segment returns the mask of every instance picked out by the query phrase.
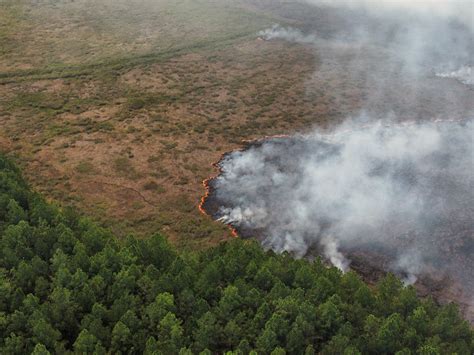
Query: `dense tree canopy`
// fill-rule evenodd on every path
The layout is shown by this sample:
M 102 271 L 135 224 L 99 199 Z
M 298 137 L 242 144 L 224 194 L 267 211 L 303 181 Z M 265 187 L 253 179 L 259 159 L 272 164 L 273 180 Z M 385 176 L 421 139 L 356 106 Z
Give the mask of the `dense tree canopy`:
M 461 318 L 455 305 L 440 307 L 430 300 L 418 299 L 412 287 L 405 287 L 391 274 L 374 287 L 368 287 L 354 272 L 343 274 L 335 268 L 328 268 L 319 261 L 295 260 L 289 255 L 278 255 L 263 251 L 256 243 L 236 240 L 202 252 L 178 253 L 158 234 L 142 241 L 131 237 L 118 241 L 110 232 L 68 210 L 59 210 L 28 189 L 17 168 L 0 155 L 0 354 L 92 353 L 201 354 L 217 353 L 240 354 L 449 354 L 473 354 L 473 329 Z

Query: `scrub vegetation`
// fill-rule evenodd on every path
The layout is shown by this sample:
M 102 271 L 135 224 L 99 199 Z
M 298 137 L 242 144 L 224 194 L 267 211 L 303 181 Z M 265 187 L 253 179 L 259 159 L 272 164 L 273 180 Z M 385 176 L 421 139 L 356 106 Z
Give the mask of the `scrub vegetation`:
M 199 213 L 196 207 L 203 193 L 202 181 L 214 172 L 212 165 L 224 153 L 240 146 L 243 140 L 302 129 L 314 123 L 324 125 L 341 117 L 341 112 L 330 109 L 331 96 L 320 93 L 318 105 L 309 104 L 312 99 L 305 96 L 304 80 L 314 69 L 315 59 L 310 50 L 298 45 L 264 41 L 258 38 L 257 33 L 278 18 L 266 12 L 256 11 L 243 2 L 202 0 L 194 1 L 95 1 L 78 0 L 74 1 L 0 1 L 0 47 L 4 53 L 0 57 L 0 149 L 16 159 L 35 188 L 51 199 L 80 210 L 124 238 L 130 232 L 143 236 L 158 230 L 179 248 L 206 248 L 230 237 L 228 230 Z

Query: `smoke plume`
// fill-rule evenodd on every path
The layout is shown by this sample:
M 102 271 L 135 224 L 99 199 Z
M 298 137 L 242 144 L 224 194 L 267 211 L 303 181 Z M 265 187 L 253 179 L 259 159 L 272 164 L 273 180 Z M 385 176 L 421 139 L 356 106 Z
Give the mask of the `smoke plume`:
M 288 251 L 299 257 L 320 253 L 341 271 L 362 260 L 368 263 L 375 258 L 380 268 L 398 273 L 407 285 L 416 282 L 419 275 L 445 275 L 460 287 L 446 286 L 447 298 L 466 303 L 474 320 L 474 245 L 473 235 L 474 218 L 473 97 L 474 37 L 474 2 L 457 0 L 436 1 L 378 0 L 300 0 L 298 10 L 290 10 L 284 1 L 274 1 L 276 13 L 293 25 L 287 26 L 274 25 L 258 34 L 266 40 L 284 40 L 312 48 L 315 55 L 315 71 L 306 82 L 306 96 L 317 105 L 329 105 L 337 112 L 359 117 L 358 122 L 334 127 L 332 134 L 323 134 L 317 129 L 308 134 L 259 142 L 242 151 L 230 153 L 221 162 L 222 174 L 212 182 L 214 215 L 237 228 L 241 235 L 259 238 L 264 246 L 279 252 Z M 331 100 L 322 100 L 328 93 Z
M 424 1 L 420 2 L 398 1 L 339 1 L 310 0 L 306 2 L 314 5 L 314 13 L 309 10 L 297 27 L 292 27 L 276 25 L 263 31 L 258 34 L 268 40 L 280 39 L 313 47 L 316 60 L 315 71 L 312 77 L 307 79 L 307 95 L 312 98 L 320 96 L 321 88 L 331 89 L 334 105 L 346 111 L 347 102 L 357 102 L 358 108 L 375 116 L 382 116 L 392 113 L 404 119 L 465 118 L 474 112 L 472 90 L 472 74 L 474 47 L 474 28 L 473 23 L 474 3 L 461 1 Z M 298 15 L 290 20 L 298 21 Z
M 472 120 L 463 123 L 449 122 L 389 125 L 375 122 L 361 129 L 351 125 L 341 126 L 330 134 L 316 131 L 307 135 L 271 139 L 252 145 L 246 150 L 230 153 L 220 163 L 222 173 L 213 181 L 214 197 L 218 202 L 217 218 L 234 226 L 248 236 L 257 236 L 265 247 L 280 252 L 287 251 L 298 257 L 306 256 L 313 248 L 324 254 L 327 259 L 342 270 L 346 270 L 350 262 L 345 256 L 356 250 L 381 250 L 390 257 L 390 268 L 407 276 L 407 282 L 414 282 L 418 274 L 443 263 L 443 270 L 450 270 L 452 254 L 447 258 L 445 251 L 450 250 L 460 260 L 466 257 L 463 247 L 468 247 L 473 225 L 474 207 L 473 142 L 474 126 Z M 472 279 L 472 267 L 452 267 L 453 271 L 467 280 Z
M 454 71 L 443 72 L 439 72 L 435 74 L 438 76 L 444 78 L 452 78 L 457 80 L 466 85 L 470 86 L 474 86 L 474 71 L 472 67 L 466 66 L 464 66 L 459 69 Z
M 406 16 L 429 17 L 436 21 L 440 18 L 457 21 L 462 24 L 474 30 L 474 25 L 472 16 L 474 8 L 472 1 L 466 0 L 423 0 L 419 1 L 403 0 L 310 0 L 306 0 L 308 3 L 321 6 L 322 5 L 341 8 L 342 7 L 353 9 L 361 9 L 373 15 L 393 16 L 397 16 L 401 17 Z

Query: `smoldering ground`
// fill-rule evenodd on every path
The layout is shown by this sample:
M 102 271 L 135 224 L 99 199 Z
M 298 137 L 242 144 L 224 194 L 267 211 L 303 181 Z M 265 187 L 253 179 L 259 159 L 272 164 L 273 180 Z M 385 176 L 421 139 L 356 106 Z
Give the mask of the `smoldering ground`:
M 271 139 L 252 144 L 247 149 L 227 154 L 220 163 L 221 173 L 211 184 L 211 194 L 205 206 L 214 217 L 233 226 L 244 236 L 258 237 L 264 247 L 279 252 L 287 251 L 299 258 L 317 252 L 343 271 L 350 267 L 352 253 L 378 254 L 384 256 L 384 268 L 399 274 L 409 283 L 415 282 L 419 275 L 436 272 L 463 286 L 465 292 L 472 292 L 474 288 L 473 231 L 474 202 L 473 147 L 474 125 L 472 119 L 464 122 L 450 122 L 401 124 L 371 123 L 363 128 L 353 125 L 340 126 L 330 133 L 315 132 L 305 135 Z
M 307 0 L 314 8 L 305 8 L 294 17 L 282 3 L 277 12 L 295 21 L 291 27 L 276 25 L 258 33 L 265 40 L 282 40 L 312 47 L 315 54 L 315 72 L 306 82 L 307 97 L 316 97 L 321 90 L 332 92 L 332 105 L 337 109 L 350 100 L 352 106 L 340 111 L 364 112 L 355 122 L 333 127 L 330 134 L 315 130 L 311 133 L 253 143 L 243 150 L 227 154 L 220 163 L 221 174 L 210 183 L 210 194 L 204 206 L 214 217 L 235 227 L 242 237 L 257 237 L 264 247 L 279 252 L 287 251 L 298 257 L 319 254 L 341 269 L 346 270 L 357 260 L 400 275 L 406 283 L 413 283 L 425 275 L 445 277 L 457 286 L 442 284 L 447 299 L 465 303 L 474 320 L 474 220 L 473 130 L 474 104 L 472 86 L 472 55 L 474 48 L 472 20 L 467 14 L 472 13 L 473 3 L 460 1 L 425 1 L 414 3 L 407 1 L 339 1 Z
M 298 27 L 285 27 L 278 24 L 259 33 L 262 38 L 269 40 L 280 39 L 313 47 L 318 64 L 312 78 L 307 81 L 308 93 L 323 83 L 321 72 L 334 71 L 333 75 L 344 79 L 341 85 L 358 87 L 365 97 L 359 107 L 370 121 L 371 117 L 390 117 L 400 121 L 410 120 L 457 119 L 464 120 L 474 114 L 473 93 L 469 87 L 472 83 L 472 56 L 474 49 L 474 29 L 471 16 L 474 6 L 471 2 L 456 0 L 439 1 L 427 0 L 414 3 L 409 1 L 382 1 L 360 0 L 348 1 L 305 0 L 300 3 L 311 4 Z M 315 183 L 326 191 L 332 190 L 324 197 L 323 210 L 311 208 L 311 221 L 318 216 L 327 224 L 334 221 L 334 216 L 344 214 L 351 204 L 346 200 L 346 196 L 376 194 L 378 201 L 359 200 L 376 209 L 371 214 L 358 207 L 349 210 L 362 212 L 360 216 L 350 212 L 350 221 L 370 220 L 379 216 L 381 220 L 390 222 L 385 227 L 401 224 L 401 220 L 414 221 L 417 228 L 410 226 L 406 230 L 419 230 L 419 221 L 435 214 L 430 211 L 421 219 L 412 216 L 422 208 L 417 203 L 425 203 L 429 195 L 421 196 L 418 188 L 405 189 L 394 177 L 416 176 L 419 183 L 427 175 L 413 169 L 387 170 L 396 151 L 378 157 L 379 164 L 390 179 L 389 189 L 373 189 L 372 183 L 385 181 L 378 175 L 353 175 L 359 185 L 352 189 L 354 181 L 342 180 L 348 170 L 347 161 L 332 162 L 332 170 L 324 176 L 328 153 L 324 149 L 336 149 L 335 145 L 324 147 L 320 141 L 309 138 L 303 140 L 304 144 L 291 144 L 295 138 L 279 144 L 276 153 L 272 150 L 271 161 L 286 161 L 279 169 L 286 172 L 291 171 L 299 180 L 295 182 L 289 181 L 284 185 L 297 194 L 302 185 L 307 189 L 307 167 L 317 168 L 323 178 Z M 375 125 L 363 134 L 351 127 L 353 134 L 345 137 L 348 141 L 343 143 L 344 156 L 353 155 L 352 164 L 370 159 L 352 140 L 363 139 L 375 149 L 384 152 L 387 147 L 395 148 L 390 140 L 373 143 L 380 132 L 385 138 L 394 133 L 393 139 L 403 139 L 409 142 L 434 142 L 430 124 L 415 126 L 412 138 L 402 128 L 383 130 Z M 295 238 L 292 233 L 282 245 L 276 245 L 276 249 L 286 249 L 290 244 L 304 248 L 291 248 L 306 253 L 305 231 Z M 466 160 L 454 176 L 466 175 L 465 181 L 472 180 L 472 160 Z M 336 231 L 348 240 L 354 232 L 359 243 L 365 231 L 356 231 L 351 224 L 347 229 Z M 303 201 L 288 199 L 292 210 L 308 212 Z M 287 159 L 298 148 L 298 157 L 311 157 L 309 165 Z M 433 180 L 424 180 L 424 191 L 435 190 L 438 177 Z M 338 105 L 337 97 L 343 90 L 335 84 L 331 89 L 334 106 Z M 448 131 L 444 123 L 435 130 L 443 138 Z M 324 155 L 323 170 L 316 162 L 314 156 Z M 382 202 L 391 204 L 390 215 L 378 215 L 386 211 Z M 464 150 L 472 149 L 472 141 L 464 138 Z M 399 161 L 405 161 L 405 147 L 400 146 Z M 257 209 L 262 220 L 267 217 L 265 209 Z M 328 26 L 322 17 L 331 17 L 333 26 Z M 434 160 L 431 166 L 432 171 L 442 167 Z M 417 150 L 413 145 L 412 159 L 418 159 Z M 232 211 L 234 217 L 245 213 L 238 209 Z M 287 214 L 277 211 L 278 219 Z M 274 186 L 273 178 L 268 180 L 269 186 Z M 256 193 L 265 190 L 263 184 Z M 292 219 L 289 224 L 300 225 Z M 450 78 L 458 79 L 458 83 L 453 83 Z M 335 181 L 342 181 L 340 185 L 334 186 Z M 438 146 L 438 154 L 445 148 Z M 329 206 L 334 213 L 327 213 Z M 365 186 L 368 191 L 359 191 Z M 271 221 L 272 226 L 280 225 Z M 278 159 L 274 154 L 282 154 Z M 318 143 L 316 148 L 310 145 Z M 406 259 L 400 264 L 407 264 Z
M 330 134 L 315 132 L 307 135 L 271 139 L 252 144 L 247 149 L 227 154 L 220 163 L 221 174 L 209 184 L 211 193 L 203 207 L 215 218 L 233 226 L 242 237 L 256 237 L 265 248 L 280 252 L 289 252 L 297 257 L 321 255 L 338 268 L 346 271 L 355 259 L 369 275 L 382 271 L 393 271 L 409 284 L 421 279 L 418 288 L 428 288 L 437 298 L 462 303 L 467 318 L 473 319 L 471 295 L 474 291 L 474 209 L 473 144 L 474 126 L 471 120 L 463 123 L 448 122 L 385 126 L 379 123 L 360 129 L 353 127 L 340 127 Z
M 474 47 L 474 29 L 472 19 L 473 3 L 460 0 L 449 0 L 442 2 L 427 0 L 415 3 L 408 1 L 374 1 L 366 0 L 344 1 L 307 0 L 302 2 L 314 5 L 315 12 L 309 11 L 298 27 L 285 27 L 278 24 L 259 33 L 262 38 L 269 40 L 278 39 L 313 46 L 318 64 L 312 78 L 307 80 L 307 91 L 319 90 L 327 71 L 342 78 L 340 85 L 357 87 L 363 98 L 358 107 L 370 117 L 394 117 L 399 121 L 409 120 L 458 119 L 473 117 L 474 103 L 472 88 L 472 71 Z M 423 172 L 403 167 L 402 162 L 407 162 L 403 146 L 397 159 L 399 170 L 387 170 L 394 156 L 379 156 L 376 160 L 386 176 L 359 174 L 362 162 L 373 158 L 351 143 L 363 136 L 350 128 L 354 134 L 345 138 L 349 141 L 343 143 L 344 156 L 354 155 L 349 166 L 347 160 L 328 160 L 324 149 L 336 149 L 334 145 L 313 147 L 306 142 L 298 145 L 298 157 L 310 156 L 309 164 L 288 160 L 295 148 L 291 143 L 279 143 L 277 151 L 284 157 L 271 156 L 270 161 L 286 160 L 284 171 L 293 171 L 298 181 L 286 181 L 285 186 L 297 196 L 302 186 L 316 184 L 319 198 L 305 206 L 306 190 L 302 200 L 284 197 L 288 202 L 292 211 L 303 211 L 303 215 L 312 221 L 317 220 L 317 231 L 310 222 L 309 227 L 321 240 L 331 241 L 331 245 L 322 245 L 329 259 L 343 269 L 347 264 L 335 250 L 335 243 L 341 243 L 340 237 L 328 238 L 332 234 L 344 235 L 344 247 L 348 249 L 354 239 L 360 245 L 368 240 L 373 249 L 376 244 L 372 234 L 380 234 L 382 226 L 389 240 L 382 238 L 384 245 L 396 235 L 399 240 L 402 234 L 412 236 L 411 245 L 395 258 L 392 268 L 403 270 L 414 279 L 412 271 L 419 271 L 425 260 L 435 263 L 440 254 L 439 249 L 420 252 L 425 246 L 427 237 L 437 227 L 450 225 L 440 210 L 425 209 L 425 205 L 436 200 L 454 207 L 445 210 L 452 214 L 459 212 L 465 226 L 472 221 L 472 202 L 472 192 L 463 204 L 455 204 L 455 191 L 438 190 L 438 183 L 449 178 L 443 175 L 447 170 L 434 160 L 430 163 L 432 171 L 441 170 L 431 177 Z M 305 254 L 314 239 L 305 226 L 302 233 L 290 233 L 275 221 L 270 221 L 271 230 L 264 242 L 278 250 L 296 250 L 296 254 Z M 452 150 L 450 160 L 468 158 L 449 179 L 463 191 L 472 182 L 472 152 L 455 158 Z M 259 220 L 266 220 L 268 211 L 257 204 L 258 218 L 248 209 L 229 209 L 222 219 L 229 221 L 244 220 L 250 216 Z M 417 138 L 405 136 L 397 128 L 395 136 L 408 142 L 430 142 L 432 137 L 427 125 L 415 126 Z M 376 134 L 374 126 L 363 134 L 367 144 L 382 152 L 393 143 L 380 141 L 373 145 Z M 347 94 L 336 84 L 331 89 L 335 107 L 339 104 L 338 96 Z M 469 129 L 463 133 L 464 150 L 473 149 Z M 416 176 L 415 182 L 424 184 L 422 192 L 417 185 L 402 185 L 401 180 Z M 306 174 L 308 168 L 317 169 L 320 180 L 314 181 Z M 286 222 L 285 203 L 282 211 L 275 209 L 271 200 L 272 210 Z M 301 220 L 293 215 L 284 225 L 298 226 Z M 369 211 L 351 204 L 356 200 L 354 196 L 362 197 L 357 201 L 374 211 Z M 350 167 L 355 169 L 354 181 L 345 177 Z M 411 164 L 419 166 L 415 145 Z M 374 230 L 363 230 L 373 221 L 379 221 Z M 323 167 L 316 164 L 319 153 L 324 155 Z M 332 18 L 333 26 L 328 26 L 323 20 L 324 16 Z M 266 188 L 274 189 L 274 181 L 268 178 Z M 254 192 L 257 196 L 266 189 L 261 186 Z M 461 175 L 467 185 L 457 184 Z M 448 131 L 437 129 L 444 138 Z M 438 156 L 445 147 L 437 146 Z M 319 232 L 332 225 L 324 234 Z M 389 184 L 374 184 L 389 181 Z M 349 211 L 347 219 L 342 218 Z

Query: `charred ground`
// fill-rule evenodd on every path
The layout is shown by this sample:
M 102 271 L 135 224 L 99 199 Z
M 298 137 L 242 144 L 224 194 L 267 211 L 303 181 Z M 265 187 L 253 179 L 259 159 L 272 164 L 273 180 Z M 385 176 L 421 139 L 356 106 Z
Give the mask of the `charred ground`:
M 244 149 L 224 155 L 216 165 L 220 174 L 206 183 L 208 190 L 201 208 L 215 219 L 226 223 L 241 237 L 258 239 L 264 247 L 280 252 L 287 251 L 297 257 L 312 257 L 322 255 L 335 265 L 346 265 L 362 274 L 368 282 L 375 282 L 388 271 L 394 272 L 410 283 L 414 283 L 421 295 L 434 295 L 439 302 L 457 301 L 472 322 L 474 306 L 471 296 L 474 289 L 473 278 L 472 229 L 472 177 L 457 169 L 473 160 L 469 140 L 472 123 L 447 123 L 434 125 L 443 137 L 438 150 L 438 145 L 427 155 L 413 153 L 384 156 L 383 147 L 375 148 L 385 159 L 377 161 L 376 154 L 364 160 L 364 168 L 356 161 L 360 158 L 351 155 L 349 172 L 342 161 L 347 151 L 336 136 L 315 135 L 270 138 L 249 143 Z M 351 180 L 361 185 L 374 184 L 369 190 L 375 197 L 361 198 L 362 188 L 352 185 Z M 334 176 L 337 191 L 332 190 L 333 182 L 326 182 L 327 172 L 332 164 L 338 165 Z M 371 133 L 365 133 L 355 141 L 363 141 L 370 146 Z M 335 201 L 340 207 L 334 210 L 331 198 L 333 194 L 346 196 Z M 373 216 L 370 205 L 383 212 L 381 220 Z M 382 128 L 391 135 L 400 135 L 395 127 Z M 360 133 L 347 131 L 342 134 L 349 140 Z M 409 125 L 411 131 L 424 130 L 426 126 Z M 382 200 L 378 200 L 381 182 L 384 186 Z M 368 170 L 365 180 L 360 175 L 360 168 Z M 362 213 L 367 219 L 362 222 L 355 217 Z M 354 178 L 342 178 L 338 175 L 353 174 Z M 411 208 L 411 198 L 415 198 L 417 207 Z M 423 151 L 421 139 L 416 145 Z M 390 201 L 395 199 L 392 209 Z M 393 189 L 395 194 L 386 193 Z M 327 238 L 334 240 L 328 244 Z

